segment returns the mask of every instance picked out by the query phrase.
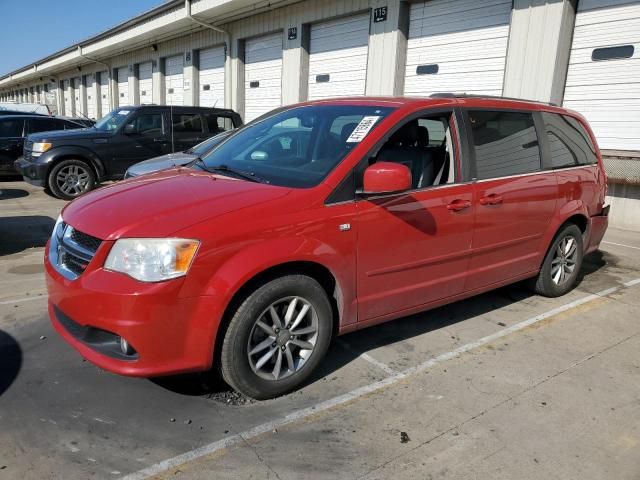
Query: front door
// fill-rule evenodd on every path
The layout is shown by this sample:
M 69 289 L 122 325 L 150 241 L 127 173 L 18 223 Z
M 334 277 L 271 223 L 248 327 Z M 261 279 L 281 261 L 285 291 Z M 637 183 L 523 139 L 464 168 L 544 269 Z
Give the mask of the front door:
M 113 141 L 117 141 L 120 148 L 115 148 L 111 151 L 116 152 L 113 159 L 114 167 L 114 173 L 123 175 L 127 168 L 135 163 L 151 158 L 169 153 L 171 150 L 171 139 L 166 133 L 167 129 L 163 124 L 163 116 L 161 112 L 145 112 L 136 115 L 127 121 L 127 125 L 133 125 L 133 130 L 125 134 L 125 129 L 121 129 L 119 133 L 113 137 Z
M 475 168 L 474 201 L 477 205 L 472 253 L 466 289 L 471 290 L 482 288 L 535 271 L 539 268 L 540 251 L 547 247 L 541 244 L 543 236 L 555 211 L 558 187 L 554 172 L 542 172 L 540 150 L 533 115 L 527 112 L 481 110 L 468 112 L 468 122 L 475 154 Z
M 22 155 L 24 143 L 24 118 L 17 118 L 15 119 L 0 119 L 0 173 L 16 173 L 12 163 Z
M 357 289 L 360 321 L 382 320 L 416 307 L 426 306 L 437 301 L 463 292 L 467 271 L 472 240 L 474 208 L 472 202 L 472 189 L 469 184 L 459 183 L 460 177 L 455 161 L 458 149 L 454 150 L 455 128 L 451 112 L 413 120 L 398 130 L 381 149 L 375 160 L 403 163 L 412 170 L 413 188 L 410 192 L 357 200 L 358 226 Z

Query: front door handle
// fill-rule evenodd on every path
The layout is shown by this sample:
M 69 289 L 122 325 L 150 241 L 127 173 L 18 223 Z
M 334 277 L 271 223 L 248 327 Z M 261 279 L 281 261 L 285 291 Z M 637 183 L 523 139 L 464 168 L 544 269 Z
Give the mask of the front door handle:
M 472 206 L 471 201 L 466 200 L 456 199 L 447 205 L 446 208 L 451 211 L 457 212 L 468 208 Z
M 504 198 L 500 195 L 496 194 L 489 194 L 491 195 L 484 196 L 480 198 L 479 203 L 482 205 L 497 205 L 502 203 Z
M 154 138 L 153 141 L 157 143 L 168 143 L 168 140 L 161 138 Z

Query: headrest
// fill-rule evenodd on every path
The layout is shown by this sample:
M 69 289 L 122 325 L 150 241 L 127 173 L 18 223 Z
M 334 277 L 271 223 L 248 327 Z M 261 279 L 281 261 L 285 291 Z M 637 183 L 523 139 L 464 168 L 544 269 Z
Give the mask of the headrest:
M 407 124 L 401 128 L 390 137 L 390 142 L 396 146 L 409 147 L 415 146 L 418 139 L 418 132 L 419 128 L 417 121 L 412 121 Z
M 419 126 L 418 135 L 418 145 L 422 147 L 428 147 L 430 141 L 428 128 L 424 126 Z

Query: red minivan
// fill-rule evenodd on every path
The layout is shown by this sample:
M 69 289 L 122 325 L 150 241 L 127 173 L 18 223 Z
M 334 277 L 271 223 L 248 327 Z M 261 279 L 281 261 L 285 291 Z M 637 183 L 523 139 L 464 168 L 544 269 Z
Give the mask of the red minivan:
M 150 377 L 219 368 L 225 381 L 243 394 L 260 399 L 278 396 L 299 386 L 317 368 L 334 336 L 439 306 L 527 278 L 537 293 L 551 297 L 564 294 L 575 285 L 584 254 L 597 249 L 607 227 L 606 178 L 595 137 L 582 116 L 562 108 L 526 101 L 442 94 L 426 98 L 354 98 L 317 101 L 282 108 L 237 131 L 206 156 L 190 165 L 132 179 L 89 193 L 66 206 L 54 229 L 45 258 L 51 322 L 59 333 L 88 360 L 109 371 L 125 375 Z

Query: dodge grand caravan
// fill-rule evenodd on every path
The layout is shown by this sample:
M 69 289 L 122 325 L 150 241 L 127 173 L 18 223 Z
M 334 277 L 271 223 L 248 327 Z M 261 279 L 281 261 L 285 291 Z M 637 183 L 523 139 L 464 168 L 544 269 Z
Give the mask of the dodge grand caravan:
M 107 370 L 125 375 L 148 377 L 218 368 L 226 382 L 242 393 L 258 399 L 278 396 L 299 386 L 321 362 L 333 336 L 419 312 L 527 278 L 537 293 L 554 298 L 573 288 L 585 254 L 597 249 L 607 226 L 606 179 L 596 141 L 584 118 L 575 112 L 543 104 L 513 100 L 443 95 L 425 99 L 361 98 L 320 101 L 291 106 L 238 131 L 189 168 L 176 168 L 129 180 L 89 193 L 66 206 L 54 229 L 45 258 L 51 322 L 62 337 L 90 361 Z

